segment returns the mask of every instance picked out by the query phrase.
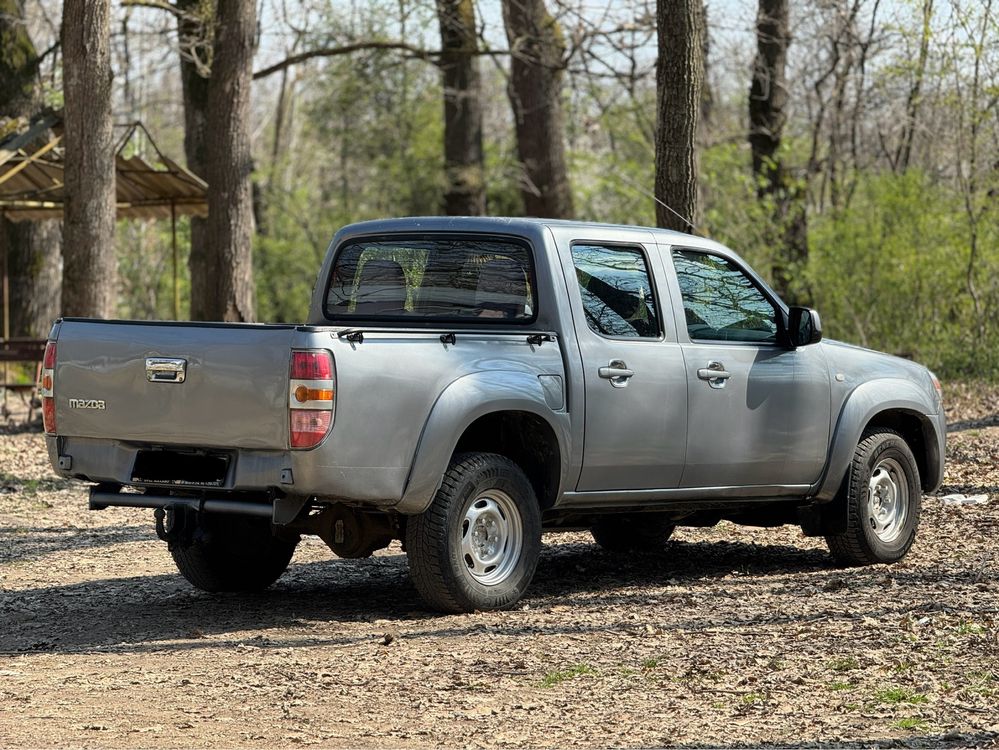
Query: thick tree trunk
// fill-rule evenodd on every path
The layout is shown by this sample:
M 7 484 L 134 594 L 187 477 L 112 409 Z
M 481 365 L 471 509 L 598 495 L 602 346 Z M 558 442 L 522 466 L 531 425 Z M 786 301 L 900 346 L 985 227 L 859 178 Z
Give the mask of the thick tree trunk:
M 473 0 L 437 0 L 437 12 L 440 28 L 442 54 L 440 60 L 444 92 L 444 148 L 447 189 L 445 195 L 445 210 L 448 215 L 480 215 L 486 212 L 486 197 L 484 171 L 481 87 L 477 55 L 478 49 Z
M 13 223 L 0 219 L 0 246 L 6 251 L 10 295 L 9 306 L 11 317 L 8 328 L 12 336 L 44 337 L 60 310 L 62 261 L 61 252 L 61 228 L 58 221 Z M 40 86 L 37 51 L 27 32 L 23 0 L 0 0 L 0 119 L 30 119 L 40 108 Z
M 209 185 L 209 213 L 205 228 L 206 249 L 209 257 L 206 296 L 197 304 L 198 318 L 231 321 L 251 321 L 255 319 L 252 266 L 253 210 L 251 178 L 252 166 L 249 117 L 256 24 L 256 0 L 218 0 L 211 74 L 208 85 L 206 129 L 204 140 L 204 175 Z
M 760 199 L 772 203 L 774 223 L 779 235 L 772 242 L 777 251 L 771 268 L 775 289 L 785 300 L 794 301 L 796 285 L 794 279 L 807 260 L 807 226 L 803 197 L 785 168 L 780 151 L 784 129 L 787 119 L 788 90 L 785 71 L 790 40 L 788 0 L 760 0 L 757 19 L 757 49 L 748 103 L 750 126 L 748 137 L 752 152 L 752 164 Z
M 15 223 L 4 219 L 0 224 L 0 241 L 6 249 L 9 279 L 10 305 L 10 336 L 45 338 L 53 322 L 60 314 L 62 271 L 61 242 L 62 234 L 59 222 L 55 220 Z
M 116 263 L 114 240 L 116 205 L 114 147 L 112 121 L 112 74 L 110 62 L 110 0 L 64 0 L 61 35 L 63 56 L 65 153 L 64 256 L 62 310 L 66 316 L 112 317 L 116 302 Z
M 205 177 L 208 92 L 214 22 L 214 9 L 202 0 L 177 0 L 180 66 L 184 111 L 184 148 L 188 168 L 200 177 Z M 214 292 L 214 280 L 219 274 L 206 246 L 206 219 L 192 216 L 188 265 L 190 276 L 190 318 L 196 320 L 210 319 L 214 316 L 209 308 Z
M 658 42 L 656 164 L 655 194 L 657 199 L 656 216 L 658 226 L 684 231 L 692 231 L 699 222 L 700 208 L 698 180 L 698 157 L 696 145 L 704 75 L 704 9 L 702 0 L 657 0 Z
M 572 218 L 574 214 L 573 203 L 566 163 L 561 99 L 565 46 L 561 31 L 555 19 L 548 13 L 543 0 L 503 0 L 502 7 L 507 36 L 512 55 L 508 92 L 514 114 L 518 156 L 522 164 L 521 191 L 526 215 L 551 218 Z

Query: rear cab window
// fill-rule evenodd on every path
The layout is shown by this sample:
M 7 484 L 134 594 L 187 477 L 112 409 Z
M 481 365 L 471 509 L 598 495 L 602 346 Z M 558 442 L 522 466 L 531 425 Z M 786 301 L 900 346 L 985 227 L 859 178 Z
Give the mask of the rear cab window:
M 571 254 L 582 301 L 585 319 L 589 328 L 599 335 L 614 338 L 660 338 L 659 310 L 644 252 L 635 247 L 574 243 L 571 247 Z
M 531 323 L 536 317 L 537 303 L 534 267 L 531 249 L 525 242 L 509 239 L 448 238 L 384 238 L 351 241 L 341 247 L 336 256 L 325 299 L 325 315 L 331 319 L 383 319 L 401 322 L 434 321 L 471 322 L 489 324 Z

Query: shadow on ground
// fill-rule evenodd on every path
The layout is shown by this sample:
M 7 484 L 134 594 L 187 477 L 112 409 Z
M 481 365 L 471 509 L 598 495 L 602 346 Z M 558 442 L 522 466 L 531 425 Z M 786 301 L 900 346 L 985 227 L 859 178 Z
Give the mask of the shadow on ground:
M 232 646 L 245 641 L 264 647 L 344 645 L 382 637 L 388 620 L 396 623 L 408 638 L 447 637 L 481 634 L 531 637 L 540 634 L 586 633 L 637 627 L 632 621 L 610 626 L 561 617 L 553 625 L 537 624 L 537 618 L 505 617 L 501 614 L 465 617 L 439 616 L 426 610 L 409 580 L 405 555 L 390 555 L 361 560 L 330 560 L 293 565 L 273 588 L 258 594 L 207 594 L 193 589 L 178 574 L 102 579 L 73 584 L 0 592 L 0 652 L 163 651 Z M 883 587 L 885 568 L 854 569 L 846 575 L 834 568 L 825 552 L 782 546 L 677 541 L 663 554 L 620 557 L 601 552 L 594 544 L 547 544 L 525 605 L 538 612 L 562 605 L 609 609 L 623 605 L 648 606 L 650 619 L 668 613 L 669 624 L 657 623 L 658 629 L 696 630 L 719 626 L 718 614 L 728 614 L 737 627 L 902 614 L 913 606 L 879 597 L 877 607 L 858 608 L 850 590 L 867 591 Z M 824 609 L 809 607 L 743 609 L 732 602 L 754 595 L 790 593 L 792 602 L 799 597 L 798 589 L 843 593 Z M 108 544 L 147 536 L 145 528 L 103 529 Z M 371 623 L 370 627 L 335 628 L 336 623 Z M 699 607 L 688 607 L 697 596 Z

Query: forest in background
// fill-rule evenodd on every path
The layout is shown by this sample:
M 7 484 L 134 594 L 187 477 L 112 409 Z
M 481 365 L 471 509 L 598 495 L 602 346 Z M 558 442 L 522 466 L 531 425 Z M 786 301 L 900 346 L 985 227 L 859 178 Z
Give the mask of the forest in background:
M 772 281 L 787 299 L 819 309 L 827 336 L 916 358 L 947 377 L 998 377 L 999 362 L 999 22 L 991 0 L 759 0 L 759 4 L 713 1 L 697 9 L 707 28 L 680 63 L 703 75 L 697 102 L 695 146 L 696 195 L 685 206 L 666 201 L 694 221 L 696 231 L 732 247 Z M 486 212 L 491 215 L 542 215 L 644 225 L 665 224 L 657 210 L 657 138 L 672 112 L 663 112 L 656 71 L 662 48 L 692 34 L 677 12 L 692 2 L 632 0 L 555 0 L 511 4 L 543 13 L 518 33 L 508 0 L 444 3 L 431 0 L 263 0 L 256 4 L 254 75 L 247 133 L 252 154 L 252 309 L 244 318 L 272 322 L 303 321 L 319 264 L 334 230 L 349 222 L 388 216 Z M 211 40 L 184 34 L 185 23 L 213 16 L 212 0 L 126 0 L 110 5 L 113 121 L 142 120 L 165 153 L 185 162 L 185 97 L 181 79 L 212 63 Z M 169 223 L 122 221 L 116 225 L 114 315 L 144 319 L 173 317 Z M 449 79 L 441 5 L 472 11 L 469 66 L 480 89 L 482 171 L 457 171 L 445 130 L 448 93 L 469 83 Z M 37 100 L 57 109 L 63 102 L 63 55 L 59 47 L 61 2 L 4 0 L 3 11 L 26 31 L 39 57 Z M 533 81 L 535 95 L 556 101 L 562 113 L 543 128 L 515 105 Z M 532 174 L 523 149 L 533 146 L 542 159 L 562 150 L 566 183 L 542 181 L 560 170 L 557 163 Z M 205 291 L 192 290 L 187 256 L 181 263 L 182 312 L 194 310 Z M 185 254 L 193 231 L 187 219 L 180 221 L 180 247 Z M 139 138 L 130 147 L 153 159 L 152 146 Z M 526 80 L 517 60 L 533 63 Z M 6 56 L 12 37 L 5 33 L 0 41 Z

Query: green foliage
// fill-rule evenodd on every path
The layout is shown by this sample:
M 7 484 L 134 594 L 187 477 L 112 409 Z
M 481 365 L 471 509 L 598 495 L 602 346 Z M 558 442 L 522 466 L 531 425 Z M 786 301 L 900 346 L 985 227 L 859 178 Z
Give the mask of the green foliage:
M 960 197 L 912 169 L 905 175 L 877 174 L 859 176 L 854 196 L 847 209 L 813 216 L 809 226 L 810 256 L 805 278 L 823 318 L 826 335 L 862 345 L 912 357 L 947 376 L 995 375 L 999 370 L 999 331 L 992 322 L 999 311 L 999 294 L 994 283 L 980 299 L 981 313 L 977 315 L 968 287 L 968 230 L 961 218 Z M 975 274 L 982 279 L 993 278 L 999 255 L 993 248 Z M 995 226 L 987 228 L 990 239 L 980 246 L 995 248 Z

